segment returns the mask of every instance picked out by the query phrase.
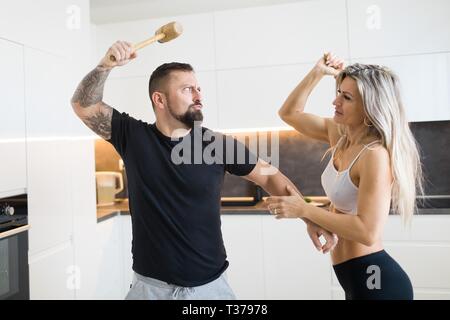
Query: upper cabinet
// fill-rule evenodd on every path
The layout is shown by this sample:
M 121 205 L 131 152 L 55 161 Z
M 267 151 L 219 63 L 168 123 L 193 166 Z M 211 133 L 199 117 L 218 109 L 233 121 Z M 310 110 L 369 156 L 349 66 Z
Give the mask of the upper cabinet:
M 0 39 L 0 50 L 2 57 L 0 61 L 0 88 L 1 92 L 0 113 L 1 124 L 0 129 L 0 196 L 4 196 L 23 193 L 26 186 L 26 133 L 25 120 L 24 97 L 24 78 L 23 55 L 23 46 Z
M 450 0 L 398 0 L 394 1 L 386 0 L 348 0 L 348 16 L 350 51 L 352 58 L 372 57 L 414 54 L 432 53 L 450 51 L 450 22 L 449 18 L 450 8 Z M 336 30 L 332 30 L 333 35 Z
M 258 66 L 283 65 L 317 61 L 322 53 L 326 51 L 332 51 L 343 57 L 348 57 L 348 49 L 346 19 L 346 6 L 344 0 L 328 1 L 308 1 L 282 5 L 217 12 L 214 16 L 217 65 L 217 69 L 241 68 Z
M 219 129 L 251 129 L 266 128 L 289 127 L 278 117 L 278 110 L 291 92 L 314 65 L 312 64 L 266 67 L 230 70 L 218 71 L 219 110 Z M 327 117 L 332 117 L 334 112 L 333 102 L 335 86 L 333 77 L 325 77 L 314 90 L 308 100 L 305 111 Z
M 76 87 L 72 81 L 72 76 L 71 72 L 74 68 L 70 66 L 69 58 L 62 57 L 26 47 L 25 50 L 25 88 L 27 120 L 27 130 L 28 138 L 39 138 L 43 137 L 50 138 L 83 135 L 90 135 L 91 133 L 77 117 L 73 111 L 70 103 L 70 99 Z M 81 81 L 82 77 L 81 75 L 78 81 Z
M 450 84 L 450 53 L 415 55 L 408 56 L 361 59 L 355 59 L 351 62 L 367 63 L 383 65 L 389 67 L 392 71 L 398 75 L 400 81 L 401 95 L 408 121 L 413 122 L 427 121 L 450 120 L 450 96 L 449 92 Z
M 209 71 L 214 70 L 215 66 L 214 57 L 214 27 L 212 14 L 199 14 L 193 15 L 147 20 L 134 21 L 130 22 L 98 26 L 95 28 L 97 41 L 96 46 L 95 61 L 99 61 L 107 51 L 110 46 L 118 40 L 127 41 L 134 44 L 152 37 L 157 29 L 166 24 L 172 21 L 178 21 L 183 27 L 183 33 L 175 40 L 164 43 L 157 42 L 141 49 L 137 53 L 137 58 L 125 66 L 114 69 L 109 77 L 113 78 L 117 77 L 142 76 L 149 78 L 152 72 L 161 64 L 175 61 L 178 62 L 190 63 L 196 71 Z
M 85 41 L 84 39 L 89 37 L 89 30 L 90 26 L 89 17 L 89 0 L 41 0 L 37 1 L 25 0 L 17 0 L 13 1 L 2 1 L 0 13 L 0 37 L 6 39 L 21 43 L 26 46 L 42 50 L 59 55 L 69 56 L 75 53 L 80 41 Z M 89 50 L 86 46 L 84 50 Z

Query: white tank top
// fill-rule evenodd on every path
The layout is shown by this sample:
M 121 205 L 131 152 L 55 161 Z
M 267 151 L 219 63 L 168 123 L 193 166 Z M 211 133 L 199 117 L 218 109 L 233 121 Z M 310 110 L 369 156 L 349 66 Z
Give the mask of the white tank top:
M 342 136 L 341 138 L 333 149 L 331 158 L 321 177 L 321 181 L 324 191 L 331 202 L 336 209 L 344 213 L 356 215 L 357 213 L 358 188 L 352 181 L 350 175 L 350 171 L 355 162 L 356 162 L 364 150 L 374 144 L 379 142 L 379 140 L 370 143 L 364 146 L 346 170 L 341 171 L 337 171 L 333 162 L 335 151 L 342 139 Z

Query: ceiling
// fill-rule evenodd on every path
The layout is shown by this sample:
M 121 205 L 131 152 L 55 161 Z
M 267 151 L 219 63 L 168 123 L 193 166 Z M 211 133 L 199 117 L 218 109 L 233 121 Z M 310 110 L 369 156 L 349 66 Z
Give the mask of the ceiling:
M 91 22 L 95 24 L 101 24 L 114 23 L 133 20 L 147 19 L 191 14 L 242 8 L 273 5 L 287 3 L 298 2 L 307 0 L 125 0 L 91 0 Z

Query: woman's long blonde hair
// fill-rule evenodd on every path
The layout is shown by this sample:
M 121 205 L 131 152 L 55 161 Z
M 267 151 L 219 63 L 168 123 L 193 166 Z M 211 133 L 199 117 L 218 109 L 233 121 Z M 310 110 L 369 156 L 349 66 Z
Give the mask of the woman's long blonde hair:
M 390 156 L 393 179 L 391 205 L 393 212 L 400 214 L 404 223 L 408 224 L 417 208 L 416 203 L 417 194 L 423 194 L 423 180 L 422 169 L 418 147 L 407 122 L 404 108 L 400 94 L 399 81 L 397 76 L 388 68 L 376 65 L 356 64 L 348 65 L 336 78 L 336 89 L 338 89 L 344 78 L 349 77 L 355 80 L 360 94 L 362 98 L 364 111 L 366 118 L 367 136 L 376 136 L 381 140 L 381 144 L 388 150 Z M 344 136 L 344 142 L 340 146 L 346 146 L 346 137 Z

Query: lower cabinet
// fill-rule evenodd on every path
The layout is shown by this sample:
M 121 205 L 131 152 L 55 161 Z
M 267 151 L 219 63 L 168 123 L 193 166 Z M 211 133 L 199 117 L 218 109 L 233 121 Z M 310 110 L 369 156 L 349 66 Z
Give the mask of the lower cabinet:
M 307 234 L 305 224 L 300 220 L 276 220 L 273 216 L 255 215 L 222 215 L 222 229 L 229 262 L 228 279 L 238 299 L 331 299 L 331 264 L 329 256 L 317 252 Z
M 123 276 L 123 296 L 125 297 L 129 290 L 133 279 L 132 260 L 132 251 L 131 253 L 132 245 L 132 238 L 131 215 L 121 215 L 119 218 L 121 224 L 122 234 L 122 248 L 121 250 L 122 254 Z
M 75 299 L 75 290 L 80 284 L 80 274 L 79 270 L 74 264 L 73 247 L 72 243 L 68 241 L 52 248 L 30 256 L 29 257 L 30 291 L 30 299 L 47 300 L 70 300 Z
M 263 243 L 262 215 L 222 215 L 222 231 L 227 254 L 230 265 L 227 271 L 228 280 L 235 293 L 237 298 L 246 300 L 255 299 L 266 299 L 264 271 L 264 255 L 262 243 Z
M 222 230 L 230 266 L 227 272 L 230 284 L 234 290 L 238 299 L 344 299 L 345 295 L 333 271 L 330 256 L 317 252 L 307 234 L 305 224 L 300 220 L 287 219 L 277 220 L 272 216 L 244 214 L 222 215 Z M 410 228 L 403 226 L 398 216 L 390 216 L 384 232 L 384 248 L 399 263 L 409 276 L 413 285 L 415 299 L 450 299 L 450 232 L 450 214 L 444 215 L 427 215 L 415 216 Z

